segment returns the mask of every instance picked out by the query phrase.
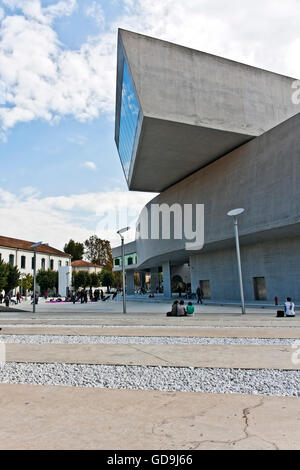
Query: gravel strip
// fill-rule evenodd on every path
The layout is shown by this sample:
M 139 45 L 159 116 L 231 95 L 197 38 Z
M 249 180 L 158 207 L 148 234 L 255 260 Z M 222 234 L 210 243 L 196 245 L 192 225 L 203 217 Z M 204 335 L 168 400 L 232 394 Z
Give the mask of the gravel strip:
M 82 365 L 58 363 L 48 364 L 34 363 L 5 363 L 0 370 L 0 383 L 12 383 L 91 387 L 149 390 L 189 392 L 226 393 L 251 394 L 259 394 L 279 396 L 300 396 L 300 371 L 262 370 L 229 369 L 217 368 L 202 368 L 135 366 Z
M 227 337 L 223 338 L 205 337 L 176 337 L 172 336 L 158 337 L 118 336 L 89 336 L 85 335 L 81 336 L 53 335 L 0 335 L 0 342 L 7 343 L 54 344 L 212 344 L 245 345 L 249 344 L 258 345 L 289 345 L 294 343 L 295 339 L 265 338 L 235 338 Z
M 243 326 L 227 325 L 171 325 L 127 325 L 119 324 L 121 325 L 99 324 L 47 324 L 35 324 L 24 323 L 16 324 L 8 324 L 1 323 L 0 319 L 0 328 L 9 327 L 38 328 L 43 327 L 48 328 L 46 327 L 53 328 L 53 327 L 60 328 L 132 328 L 130 329 L 139 328 L 143 328 L 147 329 L 151 328 L 155 329 L 156 328 L 168 328 L 201 329 L 215 328 L 228 329 L 236 328 L 234 329 L 245 328 L 253 329 L 278 328 L 295 328 L 295 325 L 290 325 L 284 324 L 276 326 L 269 325 L 261 326 L 257 326 L 241 325 Z

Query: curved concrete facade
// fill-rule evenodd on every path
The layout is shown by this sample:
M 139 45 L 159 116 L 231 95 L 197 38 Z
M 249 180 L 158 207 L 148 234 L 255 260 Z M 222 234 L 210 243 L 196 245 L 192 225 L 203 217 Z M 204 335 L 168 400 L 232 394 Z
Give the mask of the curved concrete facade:
M 119 30 L 118 43 L 118 56 L 115 139 L 119 150 L 120 127 L 122 120 L 123 72 L 125 60 L 132 80 L 131 100 L 134 94 L 139 108 L 134 147 L 130 148 L 131 162 L 127 178 L 129 189 L 135 190 L 159 192 L 273 127 L 299 112 L 299 108 L 293 104 L 291 98 L 294 79 L 202 52 L 124 30 Z
M 128 62 L 141 108 L 134 152 L 131 164 L 129 188 L 151 190 L 164 188 L 162 192 L 145 206 L 137 226 L 136 251 L 138 261 L 136 271 L 151 270 L 155 280 L 159 269 L 163 272 L 164 290 L 168 297 L 171 293 L 171 280 L 174 272 L 180 272 L 180 266 L 189 266 L 191 289 L 194 293 L 200 283 L 207 297 L 217 300 L 239 300 L 240 296 L 232 219 L 226 215 L 230 209 L 241 207 L 246 210 L 239 218 L 239 228 L 243 279 L 246 300 L 273 300 L 276 295 L 282 302 L 287 295 L 300 301 L 300 106 L 292 102 L 292 79 L 145 37 L 122 31 L 119 38 L 122 42 L 122 53 Z M 163 239 L 164 228 L 161 219 L 157 237 L 152 237 L 153 219 L 150 215 L 153 207 L 175 209 L 176 216 L 170 211 L 170 238 Z M 187 250 L 186 243 L 192 241 L 184 232 L 184 216 L 187 205 L 194 208 L 191 228 L 204 234 L 204 244 L 194 244 L 199 248 Z M 236 132 L 248 136 L 228 148 L 219 132 L 228 132 L 234 141 Z M 197 205 L 204 207 L 204 224 L 198 227 L 195 209 Z M 178 210 L 182 216 L 181 226 L 184 236 L 178 237 Z M 174 140 L 167 131 L 168 120 L 173 120 Z M 189 126 L 196 128 L 199 141 L 193 137 Z M 198 157 L 194 160 L 193 148 L 199 148 Z M 212 93 L 213 89 L 225 93 L 217 97 Z M 151 99 L 154 83 L 157 91 L 157 96 Z M 216 145 L 221 145 L 223 152 L 221 156 L 216 150 Z M 204 69 L 199 74 L 194 78 L 201 63 Z M 178 85 L 181 93 L 176 95 Z M 201 135 L 205 127 L 207 132 Z

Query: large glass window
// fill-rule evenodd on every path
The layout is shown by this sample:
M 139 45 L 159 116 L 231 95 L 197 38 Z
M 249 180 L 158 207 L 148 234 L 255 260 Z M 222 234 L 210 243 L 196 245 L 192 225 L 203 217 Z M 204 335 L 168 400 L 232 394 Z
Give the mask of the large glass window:
M 26 258 L 25 256 L 21 256 L 21 268 L 24 269 L 25 269 L 26 265 Z
M 119 143 L 118 150 L 126 177 L 128 180 L 131 159 L 134 145 L 136 130 L 139 113 L 140 108 L 135 93 L 134 88 L 127 65 L 124 59 L 123 73 L 122 92 L 119 138 Z

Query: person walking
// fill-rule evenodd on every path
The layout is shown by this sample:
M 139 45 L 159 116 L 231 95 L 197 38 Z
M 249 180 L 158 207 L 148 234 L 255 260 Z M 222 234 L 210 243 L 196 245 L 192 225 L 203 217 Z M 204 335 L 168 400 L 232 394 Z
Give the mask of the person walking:
M 9 296 L 7 293 L 4 298 L 4 302 L 7 308 L 8 306 L 9 308 L 9 303 L 10 301 Z
M 0 296 L 0 303 L 2 304 L 4 297 L 1 291 Z
M 197 303 L 201 303 L 202 305 L 203 293 L 201 286 L 199 285 L 196 291 L 197 298 L 197 300 L 198 298 Z
M 288 317 L 295 317 L 295 306 L 290 297 L 287 297 L 286 301 L 284 305 L 285 316 Z

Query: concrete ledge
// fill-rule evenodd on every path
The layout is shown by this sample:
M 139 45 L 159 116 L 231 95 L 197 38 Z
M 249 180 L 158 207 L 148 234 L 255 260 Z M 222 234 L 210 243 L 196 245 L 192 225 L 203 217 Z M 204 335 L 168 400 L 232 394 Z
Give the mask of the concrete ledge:
M 6 348 L 6 362 L 30 362 L 96 364 L 131 365 L 166 366 L 198 367 L 261 369 L 271 369 L 300 370 L 300 364 L 293 364 L 292 359 L 293 350 L 290 346 L 272 345 L 204 345 L 178 344 L 174 345 L 166 344 L 141 344 L 135 345 L 127 344 L 18 344 L 7 343 Z
M 47 386 L 0 384 L 0 449 L 119 449 L 141 450 L 154 449 L 224 449 L 228 450 L 251 449 L 299 449 L 300 400 L 296 398 L 237 395 L 225 395 L 193 393 L 181 393 L 117 390 Z

